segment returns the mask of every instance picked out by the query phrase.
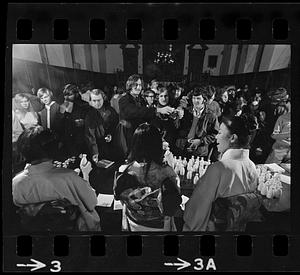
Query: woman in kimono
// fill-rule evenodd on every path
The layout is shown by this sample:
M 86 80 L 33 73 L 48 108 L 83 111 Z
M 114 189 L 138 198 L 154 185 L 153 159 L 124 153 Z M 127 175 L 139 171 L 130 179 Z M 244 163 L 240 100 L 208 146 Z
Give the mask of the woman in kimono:
M 247 117 L 243 115 L 240 117 L 224 118 L 216 137 L 218 150 L 221 155 L 220 160 L 210 165 L 203 176 L 198 181 L 191 197 L 185 206 L 184 223 L 183 231 L 209 231 L 213 229 L 209 221 L 212 205 L 213 202 L 218 198 L 234 196 L 240 194 L 251 192 L 255 190 L 257 186 L 258 177 L 255 165 L 249 158 L 249 143 L 251 139 L 252 130 L 256 128 L 256 125 L 251 124 Z
M 114 188 L 115 198 L 122 201 L 125 206 L 123 214 L 124 221 L 123 224 L 123 230 L 127 228 L 131 231 L 176 231 L 174 220 L 175 213 L 180 210 L 181 197 L 178 185 L 178 176 L 170 166 L 163 164 L 163 148 L 162 139 L 159 131 L 155 126 L 145 123 L 136 128 L 133 138 L 133 146 L 129 156 L 129 164 L 121 166 L 119 170 L 121 174 L 116 180 Z

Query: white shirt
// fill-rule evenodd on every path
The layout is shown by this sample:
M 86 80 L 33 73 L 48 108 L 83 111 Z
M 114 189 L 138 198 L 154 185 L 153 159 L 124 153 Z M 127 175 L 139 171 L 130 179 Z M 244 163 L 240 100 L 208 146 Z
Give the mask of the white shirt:
M 52 101 L 49 105 L 45 105 L 46 111 L 47 109 L 47 127 L 49 130 L 51 125 L 50 124 L 50 111 L 51 107 L 55 102 L 56 101 Z

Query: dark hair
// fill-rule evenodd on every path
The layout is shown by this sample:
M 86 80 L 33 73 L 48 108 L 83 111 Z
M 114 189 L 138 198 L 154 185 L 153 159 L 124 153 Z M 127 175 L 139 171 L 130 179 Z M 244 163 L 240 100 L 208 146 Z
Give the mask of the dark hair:
M 155 92 L 153 90 L 149 89 L 147 89 L 146 91 L 145 89 L 144 96 L 145 97 L 149 95 L 149 94 L 153 94 L 155 97 Z
M 55 151 L 56 153 L 57 140 L 55 136 L 51 130 L 42 128 L 41 126 L 35 126 L 24 130 L 18 139 L 17 143 L 17 147 L 19 151 L 25 158 L 27 162 L 30 162 L 44 158 L 52 158 Z
M 207 100 L 206 91 L 205 87 L 203 86 L 197 86 L 194 88 L 193 89 L 191 93 L 191 96 L 200 96 L 200 95 L 206 100 Z
M 72 94 L 77 95 L 78 95 L 80 91 L 79 87 L 74 84 L 67 84 L 66 86 L 65 84 L 63 91 L 63 95 L 68 95 L 72 93 Z
M 205 87 L 206 92 L 206 96 L 208 100 L 212 98 L 214 94 L 215 95 L 216 94 L 216 90 L 214 86 L 210 85 L 209 85 Z
M 163 165 L 163 154 L 162 137 L 159 130 L 155 126 L 148 123 L 144 123 L 140 125 L 135 131 L 133 136 L 132 143 L 131 151 L 129 155 L 129 161 L 145 162 L 147 163 L 145 179 L 150 168 L 151 163 L 153 162 L 159 165 Z
M 142 80 L 141 76 L 137 74 L 133 74 L 135 75 L 131 75 L 128 79 L 126 83 L 126 91 L 129 92 L 133 89 L 132 88 L 136 86 L 136 83 L 140 78 L 142 82 Z
M 258 125 L 257 123 L 257 119 L 253 115 L 249 114 L 243 114 L 240 116 L 236 116 L 226 117 L 226 116 L 222 118 L 222 123 L 224 123 L 229 130 L 231 134 L 235 134 L 237 137 L 237 141 L 236 146 L 239 148 L 249 148 L 252 137 L 254 135 Z

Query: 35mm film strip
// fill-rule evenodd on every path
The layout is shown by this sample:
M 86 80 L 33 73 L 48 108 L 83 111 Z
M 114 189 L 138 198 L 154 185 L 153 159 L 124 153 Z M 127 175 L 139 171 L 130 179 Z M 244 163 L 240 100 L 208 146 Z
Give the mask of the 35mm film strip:
M 298 101 L 300 48 L 299 44 L 300 24 L 300 6 L 296 4 L 161 4 L 115 4 L 9 4 L 7 13 L 4 124 L 3 185 L 3 233 L 4 255 L 3 270 L 28 272 L 133 271 L 295 271 L 300 269 L 298 258 L 300 252 L 298 186 L 297 163 L 297 105 Z M 192 85 L 213 86 L 222 89 L 234 85 L 237 92 L 247 86 L 254 91 L 258 86 L 261 96 L 282 86 L 288 91 L 291 108 L 292 141 L 291 160 L 293 172 L 288 173 L 290 181 L 281 183 L 281 198 L 274 204 L 263 194 L 262 201 L 268 203 L 264 208 L 264 222 L 248 223 L 246 227 L 225 228 L 213 231 L 183 230 L 187 222 L 183 217 L 186 210 L 181 204 L 182 215 L 175 218 L 176 231 L 123 231 L 123 210 L 117 205 L 113 190 L 115 172 L 122 162 L 116 157 L 112 166 L 106 169 L 94 168 L 90 173 L 88 179 L 97 196 L 96 212 L 100 219 L 101 230 L 84 231 L 58 230 L 50 233 L 32 229 L 34 225 L 23 226 L 20 216 L 20 205 L 29 201 L 30 190 L 22 189 L 20 197 L 13 193 L 12 180 L 24 170 L 24 162 L 15 160 L 14 135 L 14 107 L 10 100 L 20 94 L 30 94 L 29 101 L 40 115 L 38 90 L 44 86 L 50 91 L 59 105 L 67 108 L 65 92 L 67 84 L 76 84 L 81 90 L 100 89 L 108 96 L 111 89 L 124 87 L 130 75 L 140 75 L 146 92 L 146 84 L 155 79 L 162 86 L 172 85 L 186 92 Z M 186 174 L 181 175 L 181 195 L 188 199 L 193 195 L 194 185 L 186 183 Z M 81 168 L 82 155 L 77 157 L 83 150 L 76 153 L 75 167 L 71 167 L 72 162 L 57 158 L 56 164 L 62 168 Z M 71 148 L 75 143 L 72 138 L 69 144 L 63 144 L 60 151 L 80 149 L 80 142 Z M 254 164 L 261 164 L 260 154 Z M 84 178 L 84 168 L 79 175 Z M 45 195 L 44 190 L 38 196 Z M 93 162 L 89 155 L 88 161 Z M 12 131 L 13 143 L 10 135 Z

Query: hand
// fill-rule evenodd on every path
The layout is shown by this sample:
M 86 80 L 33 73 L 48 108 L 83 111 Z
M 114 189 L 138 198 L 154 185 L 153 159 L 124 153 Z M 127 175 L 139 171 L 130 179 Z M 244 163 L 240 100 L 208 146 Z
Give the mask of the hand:
M 108 134 L 105 138 L 105 140 L 107 143 L 111 142 L 112 138 L 112 135 Z
M 201 139 L 193 139 L 189 141 L 191 144 L 188 148 L 189 151 L 196 150 L 198 146 L 199 146 L 201 141 L 199 140 Z
M 183 108 L 187 108 L 188 104 L 188 101 L 186 96 L 185 96 L 181 98 L 180 101 L 180 106 Z
M 169 106 L 164 106 L 166 107 L 158 108 L 157 107 L 157 112 L 161 114 L 167 114 L 167 115 L 171 114 L 174 110 L 175 109 Z
M 178 110 L 178 118 L 181 119 L 183 118 L 184 114 L 184 109 L 180 108 L 176 109 Z
M 99 155 L 97 154 L 96 154 L 92 156 L 92 160 L 96 163 L 98 163 L 98 159 Z
M 92 165 L 90 161 L 88 161 L 86 165 L 82 166 L 84 165 L 80 165 L 80 168 L 82 172 L 83 176 L 84 179 L 88 181 L 89 177 L 89 173 L 90 173 L 92 169 Z

